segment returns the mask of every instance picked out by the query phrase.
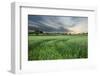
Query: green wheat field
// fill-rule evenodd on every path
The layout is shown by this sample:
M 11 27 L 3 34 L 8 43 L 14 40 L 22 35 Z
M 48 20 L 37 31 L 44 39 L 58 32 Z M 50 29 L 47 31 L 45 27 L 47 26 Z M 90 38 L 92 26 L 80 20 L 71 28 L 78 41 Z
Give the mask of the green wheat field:
M 28 38 L 28 60 L 31 60 L 29 61 L 34 60 L 53 60 L 57 59 L 55 60 L 60 59 L 72 59 L 87 58 L 88 56 L 88 36 L 86 35 L 74 35 L 76 36 L 72 35 L 68 35 L 54 36 L 33 36 L 29 35 Z

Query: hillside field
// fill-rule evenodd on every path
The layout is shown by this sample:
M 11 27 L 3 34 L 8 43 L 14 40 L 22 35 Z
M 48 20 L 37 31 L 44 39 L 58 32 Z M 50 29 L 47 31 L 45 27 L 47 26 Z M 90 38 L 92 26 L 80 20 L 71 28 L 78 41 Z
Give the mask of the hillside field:
M 28 36 L 28 58 L 29 62 L 31 60 L 48 60 L 63 59 L 72 59 L 87 58 L 88 56 L 88 36 L 82 35 L 81 36 L 79 35 L 72 36 L 70 35 L 67 36 L 67 35 L 62 36 L 64 35 L 60 36 Z

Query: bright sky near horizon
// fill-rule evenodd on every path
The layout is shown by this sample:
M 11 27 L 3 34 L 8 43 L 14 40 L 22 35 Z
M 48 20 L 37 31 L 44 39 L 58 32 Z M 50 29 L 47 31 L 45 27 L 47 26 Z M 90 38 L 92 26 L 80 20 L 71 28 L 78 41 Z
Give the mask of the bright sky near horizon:
M 79 33 L 88 32 L 88 17 L 84 17 L 72 16 L 52 16 L 48 15 L 50 16 L 46 15 L 48 16 L 44 15 L 28 15 L 28 26 L 34 29 L 35 30 L 36 29 L 46 32 L 64 32 L 75 33 Z

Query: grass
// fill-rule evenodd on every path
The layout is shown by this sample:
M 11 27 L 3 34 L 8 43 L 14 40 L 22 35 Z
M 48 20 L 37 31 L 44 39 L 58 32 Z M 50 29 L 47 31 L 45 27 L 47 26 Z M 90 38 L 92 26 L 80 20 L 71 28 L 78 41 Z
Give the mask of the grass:
M 76 36 L 29 36 L 28 39 L 28 60 L 47 60 L 62 59 L 70 59 L 83 58 L 87 58 L 88 56 L 88 41 L 87 36 L 82 35 L 84 36 L 82 36 L 78 35 Z

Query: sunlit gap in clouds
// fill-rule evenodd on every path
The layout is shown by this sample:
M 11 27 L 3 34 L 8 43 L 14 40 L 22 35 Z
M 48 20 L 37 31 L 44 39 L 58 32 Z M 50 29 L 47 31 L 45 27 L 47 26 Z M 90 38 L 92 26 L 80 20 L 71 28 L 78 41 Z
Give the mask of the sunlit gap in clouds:
M 84 17 L 72 16 L 56 16 L 42 15 L 28 15 L 28 23 L 29 31 L 35 30 L 39 30 L 44 32 L 53 33 L 87 33 L 88 31 L 88 17 Z

